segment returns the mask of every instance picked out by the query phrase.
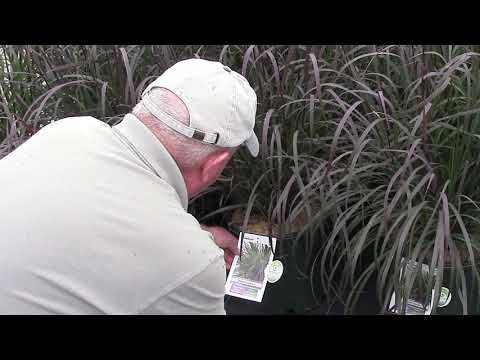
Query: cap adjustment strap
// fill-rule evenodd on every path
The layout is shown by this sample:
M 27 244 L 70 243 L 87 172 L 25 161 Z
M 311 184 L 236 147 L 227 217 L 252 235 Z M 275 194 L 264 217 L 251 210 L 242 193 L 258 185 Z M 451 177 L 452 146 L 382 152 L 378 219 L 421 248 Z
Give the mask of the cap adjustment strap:
M 160 108 L 154 103 L 150 97 L 150 93 L 148 92 L 143 95 L 142 100 L 143 103 L 153 116 L 177 132 L 181 133 L 183 135 L 196 140 L 210 144 L 217 144 L 219 139 L 219 133 L 214 133 L 206 132 L 193 128 L 182 123 L 166 112 Z

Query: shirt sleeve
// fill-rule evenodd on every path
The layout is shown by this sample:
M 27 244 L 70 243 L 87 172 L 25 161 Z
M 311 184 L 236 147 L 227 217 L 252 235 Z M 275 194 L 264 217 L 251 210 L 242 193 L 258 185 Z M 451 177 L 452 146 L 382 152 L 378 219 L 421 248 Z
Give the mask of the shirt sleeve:
M 163 315 L 167 314 L 176 315 L 225 315 L 224 301 L 226 274 L 224 259 L 223 257 L 217 257 L 214 261 L 208 264 L 205 269 L 177 287 L 168 293 L 159 298 L 139 314 L 146 315 Z

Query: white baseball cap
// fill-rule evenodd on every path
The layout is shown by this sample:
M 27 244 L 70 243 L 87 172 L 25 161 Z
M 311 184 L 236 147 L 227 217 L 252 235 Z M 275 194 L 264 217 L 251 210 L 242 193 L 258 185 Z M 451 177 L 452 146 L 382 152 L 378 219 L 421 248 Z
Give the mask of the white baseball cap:
M 257 97 L 255 92 L 244 77 L 219 62 L 194 58 L 178 62 L 167 70 L 144 90 L 142 94 L 142 104 L 158 119 L 174 130 L 188 137 L 207 143 L 223 147 L 234 147 L 245 145 L 254 157 L 258 156 L 259 148 L 259 142 L 254 130 L 255 118 L 257 106 Z M 190 122 L 188 126 L 179 121 L 159 107 L 149 95 L 151 90 L 158 87 L 167 89 L 172 92 L 182 100 L 188 110 Z

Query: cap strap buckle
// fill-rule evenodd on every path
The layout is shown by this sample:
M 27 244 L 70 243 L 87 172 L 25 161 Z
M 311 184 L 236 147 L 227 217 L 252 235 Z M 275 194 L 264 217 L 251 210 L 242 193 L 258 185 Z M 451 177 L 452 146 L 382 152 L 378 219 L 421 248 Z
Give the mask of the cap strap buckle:
M 190 129 L 193 129 L 193 133 L 191 137 L 196 140 L 197 140 L 211 144 L 217 144 L 219 138 L 219 134 L 217 133 L 206 133 L 197 129 L 192 128 Z

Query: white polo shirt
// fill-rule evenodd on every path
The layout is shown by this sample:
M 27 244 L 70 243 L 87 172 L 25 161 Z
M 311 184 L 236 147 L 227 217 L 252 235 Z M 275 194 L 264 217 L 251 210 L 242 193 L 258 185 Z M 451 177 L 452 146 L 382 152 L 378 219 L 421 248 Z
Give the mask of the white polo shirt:
M 187 213 L 188 198 L 184 180 L 174 160 L 150 131 L 135 116 L 128 114 L 119 125 L 112 127 L 92 117 L 73 117 L 60 120 L 45 127 L 17 149 L 0 160 L 0 186 L 2 193 L 0 212 L 0 314 L 224 314 L 224 288 L 226 272 L 222 250 L 215 244 L 210 233 L 203 231 L 195 218 Z

